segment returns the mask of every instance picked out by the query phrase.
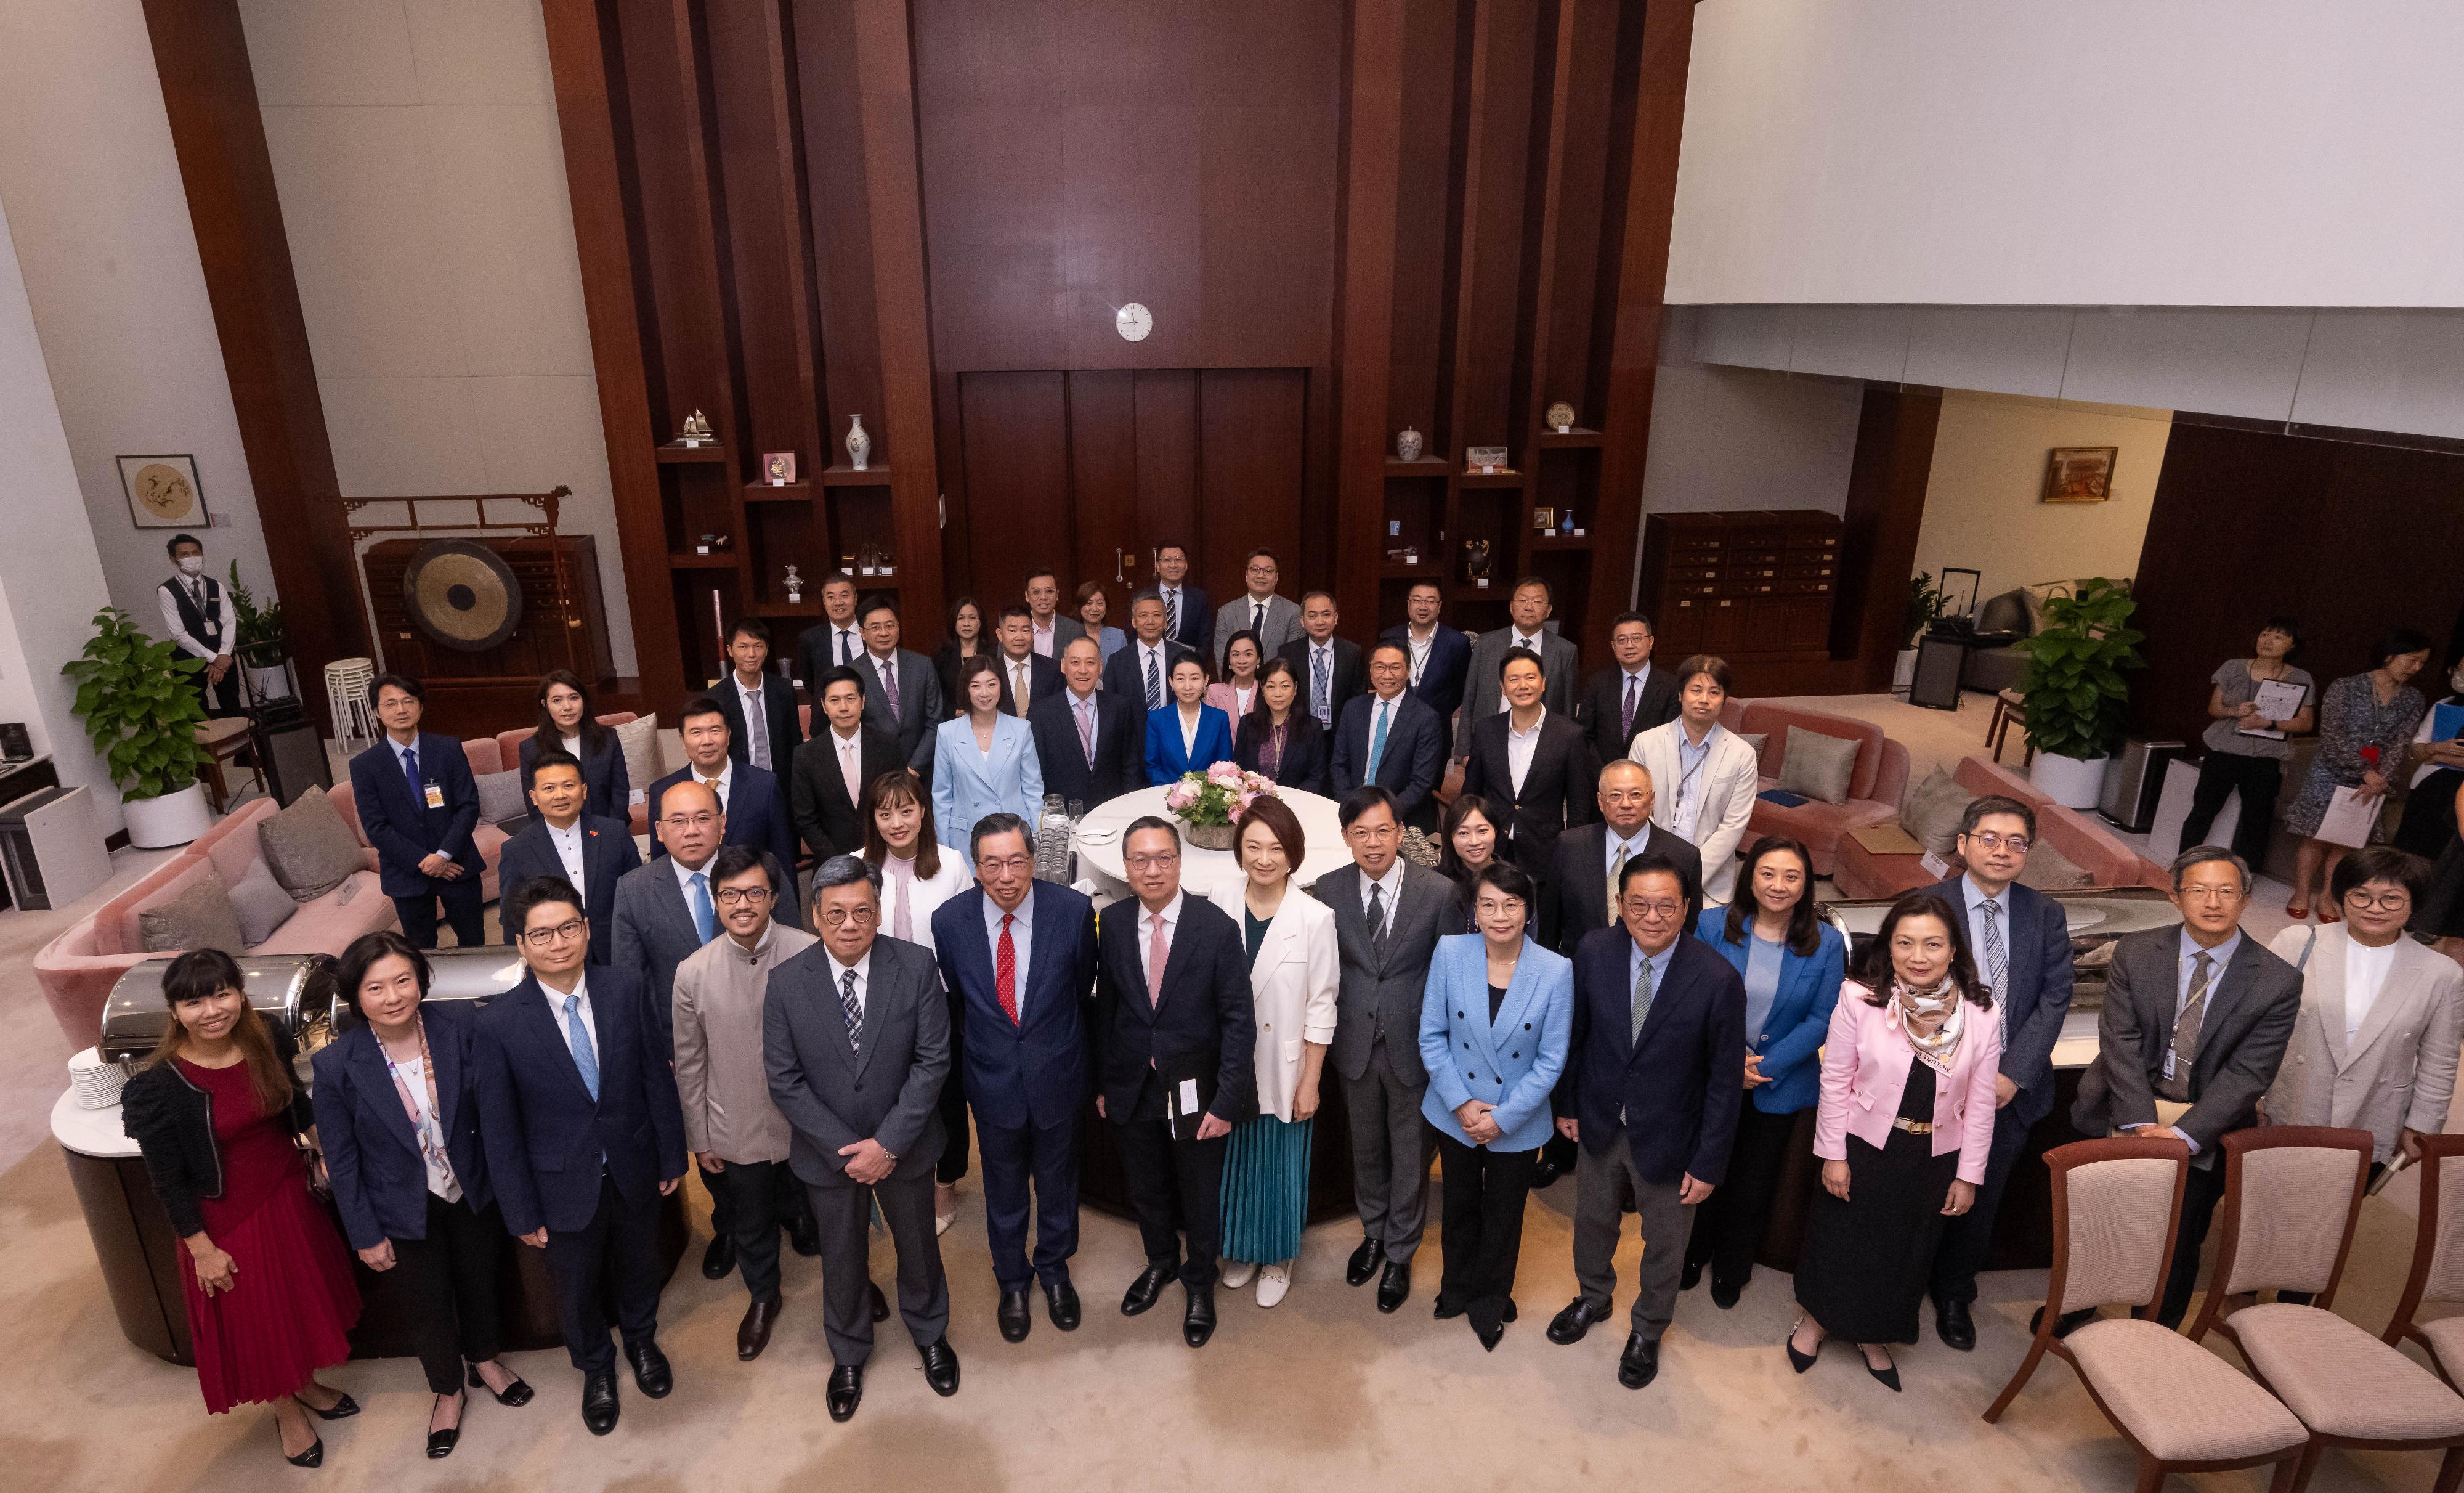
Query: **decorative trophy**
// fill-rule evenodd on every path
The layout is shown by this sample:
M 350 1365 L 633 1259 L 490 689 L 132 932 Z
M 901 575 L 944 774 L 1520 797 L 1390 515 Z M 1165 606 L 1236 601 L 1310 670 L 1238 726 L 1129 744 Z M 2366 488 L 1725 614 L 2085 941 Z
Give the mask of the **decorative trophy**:
M 803 583 L 796 564 L 791 562 L 785 568 L 784 585 L 788 605 L 800 605 Z
M 850 416 L 850 429 L 846 438 L 845 444 L 849 456 L 852 469 L 858 471 L 868 470 L 871 442 L 861 422 L 861 413 Z
M 713 442 L 715 438 L 710 425 L 703 412 L 696 408 L 688 416 L 678 435 L 678 443 L 687 447 L 696 447 Z

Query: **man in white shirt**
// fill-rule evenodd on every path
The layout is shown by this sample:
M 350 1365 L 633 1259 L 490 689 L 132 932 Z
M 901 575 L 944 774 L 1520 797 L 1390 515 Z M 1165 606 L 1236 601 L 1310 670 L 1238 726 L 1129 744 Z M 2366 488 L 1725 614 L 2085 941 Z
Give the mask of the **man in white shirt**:
M 1481 634 L 1472 643 L 1467 674 L 1464 730 L 1457 737 L 1458 756 L 1464 754 L 1473 724 L 1507 708 L 1498 688 L 1503 660 L 1509 651 L 1526 650 L 1541 660 L 1544 674 L 1544 700 L 1551 712 L 1573 721 L 1577 702 L 1577 652 L 1575 644 L 1545 626 L 1553 611 L 1553 591 L 1547 580 L 1529 575 L 1516 583 L 1508 601 L 1510 626 Z
M 1337 635 L 1339 614 L 1334 597 L 1329 591 L 1311 591 L 1302 600 L 1302 635 L 1287 642 L 1278 654 L 1291 665 L 1298 680 L 1300 707 L 1317 720 L 1323 731 L 1331 733 L 1348 702 L 1369 690 L 1366 663 L 1359 646 Z
M 193 677 L 208 717 L 237 716 L 241 711 L 234 663 L 237 625 L 232 600 L 218 581 L 204 573 L 203 543 L 190 534 L 179 533 L 170 540 L 166 548 L 179 572 L 158 587 L 158 599 L 167 636 L 182 654 L 204 661 L 206 667 Z
M 866 718 L 867 690 L 856 669 L 829 671 L 819 682 L 821 716 L 815 734 L 798 751 L 790 782 L 790 814 L 799 838 L 819 862 L 835 855 L 862 853 L 867 826 L 861 813 L 868 788 L 882 775 L 906 766 L 897 737 Z
M 768 626 L 758 617 L 739 617 L 731 629 L 727 651 L 732 669 L 714 694 L 727 719 L 731 733 L 729 752 L 734 759 L 784 777 L 802 735 L 792 682 L 766 670 L 770 650 Z
M 539 751 L 535 761 L 529 797 L 536 811 L 529 824 L 505 843 L 498 859 L 500 907 L 529 880 L 560 876 L 583 895 L 591 929 L 589 962 L 605 966 L 612 959 L 617 881 L 642 863 L 627 823 L 585 814 L 586 794 L 580 762 L 559 747 Z M 515 929 L 503 928 L 504 942 L 513 946 Z
M 1059 647 L 1066 639 L 1058 638 L 1058 601 L 1060 591 L 1057 575 L 1047 568 L 1031 573 L 1025 582 L 1024 596 L 1029 615 L 1030 651 L 1037 657 L 1057 659 Z
M 996 662 L 1001 677 L 1002 694 L 1001 712 L 1023 719 L 1036 702 L 1060 690 L 1062 683 L 1059 666 L 1047 656 L 1038 654 L 1032 647 L 1033 617 L 1026 608 L 1011 607 L 1003 611 L 997 633 L 1001 652 Z
M 1636 736 L 1675 718 L 1679 711 L 1677 682 L 1667 668 L 1654 666 L 1651 657 L 1656 638 L 1649 619 L 1640 613 L 1625 613 L 1614 621 L 1611 638 L 1614 665 L 1594 675 L 1583 694 L 1581 712 L 1596 756 L 1603 762 L 1627 754 Z
M 1375 783 L 1395 795 L 1397 811 L 1407 823 L 1436 830 L 1436 805 L 1432 795 L 1442 775 L 1444 764 L 1442 731 L 1433 710 L 1408 692 L 1409 654 L 1404 645 L 1385 640 L 1371 649 L 1367 664 L 1372 692 L 1347 702 L 1338 718 L 1331 748 L 1331 779 L 1337 797 L 1365 783 Z
M 825 620 L 821 625 L 806 629 L 799 642 L 797 674 L 808 688 L 831 667 L 857 662 L 865 645 L 858 619 L 856 583 L 843 571 L 832 570 L 823 577 L 819 594 Z

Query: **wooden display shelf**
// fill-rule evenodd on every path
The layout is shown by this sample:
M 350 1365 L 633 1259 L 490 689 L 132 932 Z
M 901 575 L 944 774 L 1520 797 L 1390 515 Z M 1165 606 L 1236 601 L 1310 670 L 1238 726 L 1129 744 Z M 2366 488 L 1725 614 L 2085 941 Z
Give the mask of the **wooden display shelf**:
M 690 552 L 671 553 L 670 568 L 677 569 L 734 569 L 737 568 L 737 556 L 734 550 L 725 550 L 705 555 Z
M 824 614 L 819 600 L 815 597 L 802 602 L 790 603 L 783 600 L 764 600 L 757 603 L 752 610 L 758 615 L 772 617 L 817 617 Z
M 1535 532 L 1527 542 L 1526 548 L 1535 551 L 1587 551 L 1593 548 L 1592 538 L 1587 534 L 1574 537 L 1541 537 Z
M 823 486 L 889 486 L 891 481 L 891 469 L 885 465 L 873 465 L 860 471 L 849 466 L 841 465 L 825 468 L 819 476 Z
M 766 481 L 745 484 L 744 499 L 747 502 L 777 502 L 810 501 L 813 483 L 801 479 L 783 484 L 773 484 Z
M 1381 579 L 1435 580 L 1442 583 L 1442 574 L 1440 567 L 1431 563 L 1409 565 L 1397 563 L 1382 563 L 1378 572 Z
M 691 447 L 671 443 L 655 448 L 656 460 L 660 463 L 710 463 L 722 462 L 728 458 L 725 447 L 717 443 Z
M 1499 489 L 1518 489 L 1527 485 L 1527 474 L 1519 471 L 1503 471 L 1491 474 L 1465 471 L 1459 474 L 1459 486 L 1465 488 Z
M 1391 456 L 1385 458 L 1385 474 L 1389 479 L 1444 477 L 1453 470 L 1451 461 L 1441 457 L 1425 457 L 1408 461 Z
M 1512 589 L 1509 584 L 1495 580 L 1486 588 L 1480 587 L 1469 581 L 1458 580 L 1447 584 L 1447 599 L 1455 601 L 1495 601 L 1503 603 L 1509 599 Z
M 1576 427 L 1568 432 L 1562 433 L 1545 429 L 1539 434 L 1538 444 L 1543 449 L 1569 449 L 1598 448 L 1606 445 L 1603 432 L 1580 427 Z

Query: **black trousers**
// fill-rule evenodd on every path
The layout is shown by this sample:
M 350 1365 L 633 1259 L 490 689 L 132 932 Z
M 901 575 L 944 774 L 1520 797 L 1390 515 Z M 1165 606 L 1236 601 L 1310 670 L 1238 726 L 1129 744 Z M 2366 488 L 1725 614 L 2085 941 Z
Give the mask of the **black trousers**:
M 978 1125 L 984 1164 L 982 1180 L 991 1259 L 997 1282 L 1003 1291 L 1026 1290 L 1032 1281 L 1053 1285 L 1068 1281 L 1067 1263 L 1078 1244 L 1078 1117 L 1074 1114 L 1050 1127 Z M 1036 1228 L 1031 1271 L 1026 1230 L 1031 1214 Z
M 2208 833 L 2230 794 L 2238 789 L 2241 798 L 2241 813 L 2231 848 L 2255 870 L 2264 860 L 2282 776 L 2278 760 L 2211 749 L 2203 757 L 2189 813 L 2184 822 L 2181 844 L 2184 849 L 2207 843 Z
M 1699 1208 L 1688 1241 L 1685 1263 L 1690 1267 L 1708 1266 L 1714 1284 L 1742 1289 L 1751 1279 L 1756 1253 L 1763 1237 L 1801 1110 L 1773 1115 L 1758 1109 L 1748 1097 L 1740 1110 L 1725 1180 Z
M 1511 1302 L 1526 1205 L 1539 1150 L 1497 1151 L 1464 1145 L 1441 1130 L 1437 1134 L 1442 1191 L 1441 1236 L 1442 1272 L 1438 1305 L 1462 1310 L 1484 1330 L 1501 1326 Z
M 1928 1292 L 1937 1304 L 1947 1302 L 1972 1303 L 1977 1297 L 1976 1276 L 1989 1259 L 1996 1216 L 2011 1175 L 2027 1144 L 2028 1129 L 2007 1105 L 1997 1112 L 1985 1177 L 1968 1214 L 1947 1220 L 1938 1240 Z
M 463 1362 L 483 1363 L 496 1357 L 500 1349 L 497 1277 L 508 1239 L 501 1214 L 494 1204 L 476 1211 L 465 1201 L 449 1203 L 432 1192 L 427 1198 L 426 1237 L 394 1239 L 395 1267 L 378 1278 L 382 1287 L 402 1292 L 415 1348 L 431 1393 L 452 1395 L 464 1386 Z
M 1221 1178 L 1228 1136 L 1206 1141 L 1175 1140 L 1157 1103 L 1157 1116 L 1115 1124 L 1122 1162 L 1149 1264 L 1170 1265 L 1180 1260 L 1179 1279 L 1192 1293 L 1210 1292 L 1217 1281 L 1221 1227 Z
M 660 1194 L 651 1188 L 639 1199 L 627 1199 L 604 1173 L 598 1207 L 583 1229 L 562 1234 L 551 1228 L 545 1252 L 556 1283 L 561 1325 L 572 1363 L 585 1374 L 613 1370 L 616 1359 L 608 1335 L 610 1311 L 627 1347 L 650 1344 L 654 1338 L 662 1275 L 657 1247 Z
M 920 1170 L 910 1176 L 897 1173 L 870 1188 L 842 1182 L 807 1188 L 822 1244 L 825 1337 L 835 1364 L 861 1365 L 868 1362 L 874 1344 L 869 1269 L 869 1223 L 876 1207 L 895 1247 L 897 1298 L 903 1325 L 920 1348 L 945 1337 L 951 1305 L 935 1224 L 932 1180 Z
M 771 1164 L 768 1228 L 773 1241 L 772 1258 L 776 1259 L 775 1237 L 778 1230 L 801 1231 L 810 1227 L 811 1215 L 805 1190 L 785 1163 Z M 696 1162 L 691 1170 L 699 1172 L 712 1201 L 711 1222 L 715 1237 L 735 1239 L 741 1250 L 744 1236 L 739 1230 L 738 1190 L 723 1180 L 729 1173 L 712 1174 L 701 1170 Z M 758 1290 L 753 1293 L 757 1299 L 770 1299 Z M 775 1278 L 770 1297 L 777 1294 Z M 737 1164 L 729 1163 L 730 1172 Z
M 430 891 L 420 896 L 392 898 L 404 934 L 419 949 L 437 947 L 439 902 L 460 947 L 471 947 L 484 944 L 483 922 L 484 899 L 481 873 L 471 869 L 456 880 L 430 880 Z
M 209 684 L 206 672 L 202 669 L 191 678 L 206 716 L 210 719 L 241 716 L 245 713 L 242 705 L 240 686 L 240 664 L 235 660 L 219 684 Z M 193 657 L 182 653 L 181 657 Z
M 701 1172 L 714 1196 L 714 1228 L 719 1224 L 718 1200 L 727 1201 L 729 1233 L 736 1243 L 741 1279 L 754 1302 L 777 1302 L 781 1295 L 780 1240 L 790 1198 L 802 1204 L 803 1190 L 784 1162 L 728 1162 L 719 1173 Z
M 2167 1328 L 2177 1328 L 2183 1320 L 2199 1273 L 2201 1253 L 2215 1209 L 2225 1191 L 2226 1166 L 2220 1154 L 2209 1168 L 2192 1166 L 2186 1180 L 2178 1237 L 2156 1321 Z

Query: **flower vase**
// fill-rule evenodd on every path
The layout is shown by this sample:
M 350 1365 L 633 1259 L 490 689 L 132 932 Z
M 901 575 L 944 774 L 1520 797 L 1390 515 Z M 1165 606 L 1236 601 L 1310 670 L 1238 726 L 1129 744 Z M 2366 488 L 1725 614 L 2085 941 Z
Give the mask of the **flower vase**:
M 870 437 L 861 423 L 862 418 L 860 413 L 850 416 L 850 429 L 846 438 L 845 444 L 850 458 L 851 469 L 858 471 L 867 471 L 871 445 Z

